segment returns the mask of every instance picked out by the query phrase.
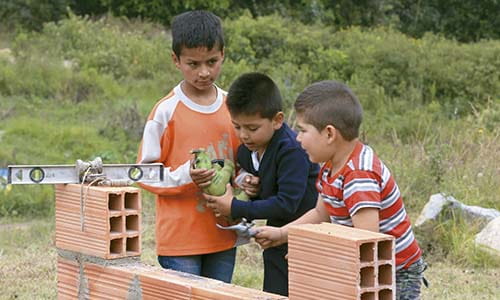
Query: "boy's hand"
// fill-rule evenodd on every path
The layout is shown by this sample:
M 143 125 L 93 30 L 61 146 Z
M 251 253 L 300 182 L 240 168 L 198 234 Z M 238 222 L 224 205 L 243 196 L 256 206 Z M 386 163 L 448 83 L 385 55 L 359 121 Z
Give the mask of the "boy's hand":
M 211 169 L 207 169 L 203 168 L 197 169 L 194 168 L 194 164 L 192 161 L 190 171 L 189 169 L 190 176 L 194 183 L 201 188 L 207 187 L 211 184 L 211 180 L 212 178 L 215 174 L 215 170 Z
M 260 188 L 260 181 L 259 177 L 248 174 L 250 175 L 246 175 L 241 185 L 241 187 L 245 192 L 248 196 L 253 197 L 257 196 L 258 193 Z
M 231 206 L 233 198 L 233 194 L 231 185 L 227 183 L 226 188 L 226 193 L 222 196 L 212 196 L 204 193 L 203 195 L 207 201 L 207 207 L 212 208 L 216 216 L 220 216 L 231 217 Z
M 279 227 L 266 226 L 262 226 L 257 228 L 257 233 L 255 236 L 255 241 L 260 245 L 262 249 L 266 249 L 272 247 L 278 246 L 287 242 L 287 231 Z

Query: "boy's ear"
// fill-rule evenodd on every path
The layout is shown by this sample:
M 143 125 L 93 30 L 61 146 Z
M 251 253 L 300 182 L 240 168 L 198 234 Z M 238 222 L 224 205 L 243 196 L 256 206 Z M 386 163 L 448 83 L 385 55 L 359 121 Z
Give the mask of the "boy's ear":
M 180 58 L 175 54 L 176 53 L 172 51 L 171 54 L 172 60 L 175 65 L 179 70 L 180 67 Z
M 331 125 L 327 125 L 324 130 L 324 132 L 327 138 L 328 142 L 333 142 L 337 137 L 337 131 L 335 127 Z
M 281 112 L 276 113 L 272 120 L 273 125 L 273 129 L 276 130 L 280 129 L 282 127 L 284 120 L 284 113 L 280 111 Z

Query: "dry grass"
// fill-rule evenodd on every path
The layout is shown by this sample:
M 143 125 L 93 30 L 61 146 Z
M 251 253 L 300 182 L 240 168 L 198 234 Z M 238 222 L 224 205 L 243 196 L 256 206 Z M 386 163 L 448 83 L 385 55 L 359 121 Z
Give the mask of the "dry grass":
M 53 220 L 38 220 L 25 223 L 4 224 L 0 225 L 0 299 L 55 299 L 57 294 L 56 285 L 57 276 L 56 273 L 56 261 L 57 255 L 54 243 L 54 224 Z
M 498 299 L 500 292 L 500 268 L 492 269 L 472 269 L 462 268 L 446 263 L 435 263 L 429 267 L 424 276 L 430 281 L 430 288 L 423 288 L 422 299 L 447 299 L 451 300 L 460 299 Z

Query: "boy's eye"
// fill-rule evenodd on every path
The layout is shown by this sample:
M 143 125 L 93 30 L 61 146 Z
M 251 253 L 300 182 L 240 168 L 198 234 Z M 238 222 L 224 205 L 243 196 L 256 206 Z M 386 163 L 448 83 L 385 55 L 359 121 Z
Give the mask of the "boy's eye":
M 251 131 L 254 132 L 259 128 L 255 127 L 256 128 L 251 127 L 253 128 L 247 128 Z
M 192 67 L 195 67 L 197 64 L 198 63 L 192 62 L 188 62 L 188 65 Z
M 208 62 L 209 65 L 213 65 L 218 61 L 214 59 L 210 60 Z

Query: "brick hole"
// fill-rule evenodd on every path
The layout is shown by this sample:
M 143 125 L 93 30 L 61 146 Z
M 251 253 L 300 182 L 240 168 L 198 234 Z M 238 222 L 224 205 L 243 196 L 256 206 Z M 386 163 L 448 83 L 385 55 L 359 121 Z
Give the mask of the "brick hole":
M 110 254 L 121 254 L 123 251 L 123 239 L 121 238 L 117 239 L 114 239 L 110 241 Z
M 381 260 L 391 260 L 392 258 L 392 251 L 393 241 L 391 240 L 387 240 L 383 241 L 380 241 L 378 244 L 378 259 Z
M 126 191 L 125 196 L 125 209 L 129 209 L 138 210 L 140 209 L 139 200 L 139 193 L 127 193 Z
M 373 262 L 375 258 L 374 257 L 375 253 L 374 249 L 375 245 L 376 244 L 372 242 L 370 243 L 365 243 L 360 245 L 360 258 L 361 262 Z
M 366 292 L 362 294 L 361 295 L 361 300 L 375 300 L 375 293 L 373 292 Z
M 378 277 L 379 285 L 391 285 L 392 283 L 392 265 L 388 264 L 383 265 L 379 266 L 378 271 Z
M 128 215 L 130 216 L 126 216 L 126 223 L 125 221 L 127 231 L 138 231 L 139 229 L 139 216 L 137 215 Z
M 139 252 L 139 237 L 133 237 L 131 238 L 127 238 L 126 243 L 126 251 L 129 252 Z
M 109 218 L 109 224 L 110 232 L 113 233 L 119 233 L 123 231 L 122 217 L 120 216 L 116 217 L 113 217 Z
M 383 289 L 379 291 L 379 295 L 378 299 L 381 300 L 390 300 L 394 299 L 393 295 L 393 291 L 390 289 Z
M 362 288 L 369 287 L 374 287 L 375 283 L 375 275 L 374 268 L 372 267 L 365 267 L 360 270 L 361 279 L 360 282 Z
M 108 197 L 108 209 L 111 210 L 121 211 L 122 210 L 121 195 L 117 194 L 109 194 Z

